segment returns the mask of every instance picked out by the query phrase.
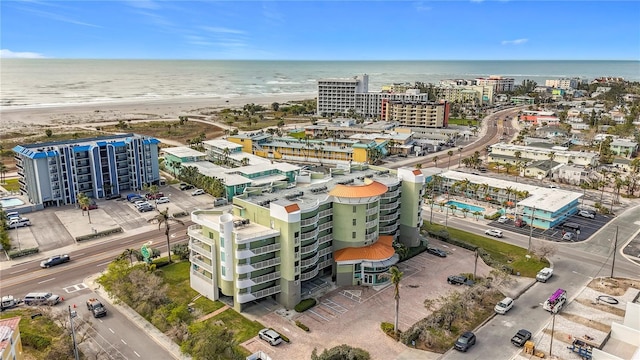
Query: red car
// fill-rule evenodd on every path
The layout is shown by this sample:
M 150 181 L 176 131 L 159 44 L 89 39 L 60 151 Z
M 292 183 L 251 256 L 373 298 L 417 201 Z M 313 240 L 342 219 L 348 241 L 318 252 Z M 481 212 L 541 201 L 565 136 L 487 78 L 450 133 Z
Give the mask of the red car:
M 153 194 L 149 193 L 145 194 L 146 199 L 151 200 L 155 200 L 165 196 L 162 192 L 158 192 L 160 193 Z

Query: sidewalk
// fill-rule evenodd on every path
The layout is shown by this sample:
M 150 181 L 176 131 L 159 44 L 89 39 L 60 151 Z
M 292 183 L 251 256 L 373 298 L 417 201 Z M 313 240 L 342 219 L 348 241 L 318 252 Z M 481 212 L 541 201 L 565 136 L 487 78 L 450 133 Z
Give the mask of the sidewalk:
M 116 304 L 103 289 L 102 286 L 96 283 L 96 279 L 102 274 L 98 273 L 90 276 L 85 279 L 84 282 L 88 287 L 106 301 L 112 307 L 116 309 L 126 317 L 130 321 L 140 328 L 140 330 L 149 336 L 159 345 L 172 354 L 174 359 L 189 360 L 192 358 L 191 357 L 182 353 L 179 346 L 168 337 L 127 305 L 120 302 Z

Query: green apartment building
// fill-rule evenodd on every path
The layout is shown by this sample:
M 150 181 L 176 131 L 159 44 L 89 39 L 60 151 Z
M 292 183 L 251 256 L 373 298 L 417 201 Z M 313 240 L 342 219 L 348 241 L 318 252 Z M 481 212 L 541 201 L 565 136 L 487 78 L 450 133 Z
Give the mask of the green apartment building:
M 235 310 L 241 311 L 246 304 L 269 296 L 287 308 L 293 308 L 303 297 L 302 290 L 304 283 L 318 277 L 331 276 L 336 285 L 352 285 L 373 286 L 390 281 L 381 275 L 399 260 L 393 248 L 394 242 L 416 247 L 420 244 L 419 229 L 422 224 L 421 208 L 425 177 L 420 170 L 407 168 L 392 170 L 364 165 L 352 165 L 331 170 L 329 174 L 301 171 L 294 183 L 287 187 L 253 186 L 233 198 L 233 205 L 219 209 L 194 211 L 192 215 L 193 225 L 189 227 L 191 258 L 190 284 L 193 289 L 210 299 L 217 300 L 221 294 L 233 297 Z

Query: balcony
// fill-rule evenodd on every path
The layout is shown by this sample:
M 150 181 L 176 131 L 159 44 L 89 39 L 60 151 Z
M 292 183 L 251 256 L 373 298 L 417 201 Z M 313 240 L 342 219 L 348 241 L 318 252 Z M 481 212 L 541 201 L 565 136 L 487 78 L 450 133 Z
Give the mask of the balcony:
M 387 222 L 394 221 L 399 218 L 399 213 L 397 212 L 389 215 L 382 216 L 381 215 L 379 219 L 380 221 L 381 222 Z
M 320 245 L 330 242 L 331 240 L 332 242 L 332 234 L 328 234 L 328 235 L 323 236 L 318 239 L 319 246 Z
M 250 264 L 236 264 L 236 272 L 239 274 L 245 274 L 250 272 L 259 270 L 280 265 L 281 261 L 280 256 L 275 258 L 271 259 Z
M 235 238 L 236 244 L 245 244 L 269 238 L 270 237 L 275 237 L 281 234 L 279 230 L 268 229 L 268 230 L 250 233 L 239 233 L 234 231 Z
M 313 230 L 313 231 L 301 234 L 301 239 L 302 241 L 306 241 L 317 237 L 318 233 L 318 229 Z
M 366 228 L 369 229 L 374 227 L 378 225 L 378 222 L 374 220 L 375 221 L 370 221 L 365 223 Z
M 204 255 L 210 258 L 212 255 L 211 247 L 209 245 L 209 249 L 207 249 L 207 246 L 203 246 L 204 243 L 197 240 L 194 240 L 189 243 L 189 249 L 195 251 L 200 254 Z
M 398 226 L 397 224 L 393 224 L 393 225 L 382 227 L 379 228 L 379 232 L 382 233 L 387 234 L 393 232 L 394 232 L 397 230 Z
M 324 217 L 329 216 L 332 214 L 332 210 L 330 209 L 326 209 L 328 210 L 324 210 L 320 212 L 318 213 L 320 214 L 318 214 L 320 218 Z
M 397 189 L 394 191 L 388 192 L 382 195 L 382 198 L 386 199 L 391 198 L 397 197 L 400 193 L 400 191 L 401 190 Z
M 384 204 L 380 205 L 380 209 L 383 210 L 392 210 L 398 208 L 399 204 L 399 202 L 398 201 L 394 201 L 394 202 L 386 204 Z
M 304 254 L 308 254 L 317 251 L 319 245 L 318 241 L 316 241 L 312 244 L 307 246 L 305 246 L 300 249 L 300 253 L 304 255 Z
M 319 255 L 317 252 L 313 257 L 305 260 L 303 260 L 300 262 L 300 266 L 303 270 L 304 272 L 304 268 L 315 265 L 318 261 L 319 257 Z
M 200 267 L 210 272 L 213 272 L 213 265 L 205 262 L 203 257 L 199 255 L 195 255 L 197 256 L 192 256 L 190 257 L 190 261 L 191 263 Z
M 240 249 L 236 250 L 236 259 L 246 259 L 255 256 L 268 253 L 275 252 L 281 249 L 281 244 L 279 243 L 269 245 L 260 247 L 252 249 Z
M 276 280 L 280 278 L 280 271 L 275 272 L 271 273 L 251 278 L 245 279 L 236 279 L 236 287 L 241 288 L 246 288 L 268 282 Z
M 321 257 L 326 256 L 328 254 L 334 253 L 332 247 L 328 247 L 323 249 L 322 249 L 318 252 L 318 256 Z
M 252 301 L 269 296 L 273 295 L 277 293 L 281 292 L 281 285 L 277 285 L 272 287 L 250 293 L 240 294 L 238 295 L 236 300 L 240 303 L 246 303 Z
M 375 233 L 367 234 L 365 236 L 366 241 L 373 241 L 377 239 L 378 237 L 378 232 L 373 232 Z
M 318 213 L 317 215 L 311 218 L 305 219 L 300 222 L 301 227 L 306 226 L 312 225 L 317 223 L 319 218 Z
M 306 281 L 311 279 L 317 275 L 319 271 L 318 268 L 318 266 L 317 266 L 312 270 L 308 272 L 300 274 L 300 280 L 302 281 Z
M 380 211 L 379 210 L 378 206 L 375 206 L 375 207 L 367 209 L 366 211 L 366 215 L 369 216 L 376 214 Z
M 333 263 L 333 258 L 326 260 L 319 263 L 318 264 L 318 268 L 319 270 L 323 269 L 327 267 L 331 267 Z
M 192 268 L 190 274 L 195 276 L 205 281 L 211 282 L 212 284 L 213 280 L 213 278 L 206 275 L 211 273 L 202 271 L 196 270 Z
M 187 234 L 191 237 L 208 245 L 213 246 L 214 244 L 213 242 L 214 240 L 204 236 L 201 231 L 202 227 L 201 225 L 192 225 L 188 227 Z

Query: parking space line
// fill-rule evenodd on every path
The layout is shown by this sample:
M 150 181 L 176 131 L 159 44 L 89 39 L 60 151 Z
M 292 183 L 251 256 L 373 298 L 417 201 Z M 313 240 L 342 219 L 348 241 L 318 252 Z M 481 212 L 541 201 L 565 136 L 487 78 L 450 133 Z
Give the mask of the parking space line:
M 331 321 L 330 320 L 324 317 L 316 312 L 312 310 L 307 310 L 308 313 L 311 313 L 327 322 Z M 316 321 L 318 321 L 317 318 Z M 319 322 L 321 322 L 320 320 Z

